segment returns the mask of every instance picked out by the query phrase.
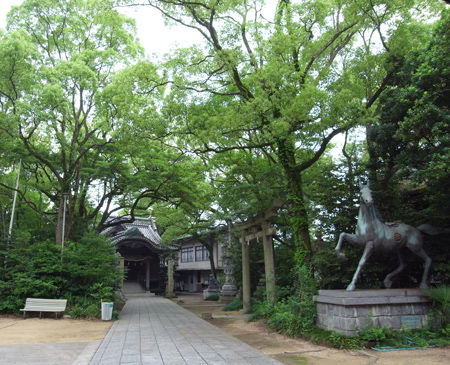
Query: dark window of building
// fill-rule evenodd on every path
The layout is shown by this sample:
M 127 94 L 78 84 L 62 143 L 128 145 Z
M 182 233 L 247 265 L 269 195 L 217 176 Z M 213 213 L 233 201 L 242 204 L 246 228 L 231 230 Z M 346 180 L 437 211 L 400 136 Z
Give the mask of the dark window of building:
M 185 247 L 187 248 L 182 248 L 181 253 L 181 262 L 193 262 L 194 260 L 194 255 L 193 257 L 194 249 L 193 247 Z
M 209 251 L 203 246 L 196 246 L 195 249 L 195 261 L 208 261 L 209 259 Z

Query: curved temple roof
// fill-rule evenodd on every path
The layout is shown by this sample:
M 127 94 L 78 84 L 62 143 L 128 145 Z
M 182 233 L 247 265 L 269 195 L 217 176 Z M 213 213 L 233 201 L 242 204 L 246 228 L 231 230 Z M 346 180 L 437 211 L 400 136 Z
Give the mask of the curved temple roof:
M 101 233 L 106 236 L 117 246 L 126 241 L 132 241 L 134 240 L 143 241 L 150 245 L 153 249 L 162 250 L 160 246 L 161 237 L 159 235 L 153 217 L 144 218 L 136 217 L 133 222 L 125 222 L 131 218 L 128 216 L 121 217 L 112 217 L 106 222 L 110 223 L 115 222 L 118 224 L 105 229 Z M 119 222 L 124 221 L 123 224 Z

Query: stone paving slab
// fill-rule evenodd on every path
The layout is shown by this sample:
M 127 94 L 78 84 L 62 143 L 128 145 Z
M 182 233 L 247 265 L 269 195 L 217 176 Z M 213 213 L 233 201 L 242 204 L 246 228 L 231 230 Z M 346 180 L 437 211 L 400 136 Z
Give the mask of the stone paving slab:
M 16 344 L 0 345 L 0 364 L 11 365 L 70 365 L 74 364 L 79 365 L 87 365 L 95 351 L 101 342 L 97 340 L 89 342 L 63 343 L 22 344 Z
M 130 297 L 121 313 L 119 320 L 115 322 L 92 358 L 90 364 L 95 365 L 106 364 L 111 365 L 115 364 L 184 365 L 199 365 L 282 364 L 228 334 L 171 301 L 160 297 L 143 297 Z

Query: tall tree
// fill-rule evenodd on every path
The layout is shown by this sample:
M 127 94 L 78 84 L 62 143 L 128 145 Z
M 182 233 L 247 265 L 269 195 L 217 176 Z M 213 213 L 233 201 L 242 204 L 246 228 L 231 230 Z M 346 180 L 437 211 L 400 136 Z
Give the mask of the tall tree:
M 112 140 L 110 120 L 98 109 L 98 95 L 108 84 L 115 70 L 136 58 L 142 50 L 135 41 L 135 27 L 133 22 L 113 9 L 113 2 L 108 0 L 95 1 L 73 0 L 25 0 L 21 6 L 13 8 L 8 15 L 8 33 L 2 41 L 6 42 L 15 37 L 17 49 L 11 49 L 5 62 L 9 62 L 6 68 L 2 68 L 2 73 L 9 75 L 0 84 L 2 99 L 7 103 L 7 108 L 3 107 L 1 117 L 9 122 L 2 125 L 2 133 L 6 133 L 17 147 L 15 154 L 23 159 L 25 170 L 29 177 L 28 185 L 42 193 L 53 208 L 39 213 L 56 222 L 55 236 L 57 244 L 62 241 L 64 203 L 67 199 L 67 212 L 65 236 L 69 235 L 74 220 L 83 213 L 88 202 L 88 192 L 93 179 L 99 177 L 93 172 L 106 171 L 117 161 L 106 157 L 111 151 Z M 30 50 L 36 50 L 33 58 L 22 56 Z M 114 189 L 104 192 L 107 197 Z
M 439 225 L 445 225 L 450 215 L 450 206 L 446 204 L 449 190 L 450 132 L 448 85 L 450 79 L 449 62 L 450 13 L 448 9 L 442 13 L 442 18 L 437 25 L 431 38 L 417 44 L 402 56 L 390 61 L 398 64 L 396 72 L 381 100 L 378 119 L 374 123 L 368 136 L 371 156 L 371 165 L 374 187 L 381 192 L 379 197 L 384 211 L 388 214 L 395 213 L 418 224 L 426 219 Z M 391 215 L 389 219 L 396 218 Z
M 309 222 L 304 194 L 303 174 L 322 156 L 332 138 L 360 123 L 369 116 L 392 73 L 382 67 L 383 59 L 390 50 L 389 43 L 402 24 L 408 24 L 412 18 L 412 6 L 420 7 L 421 2 L 387 1 L 280 1 L 269 17 L 262 2 L 232 1 L 196 1 L 148 0 L 148 4 L 162 12 L 168 20 L 196 30 L 206 39 L 203 46 L 178 51 L 167 65 L 173 81 L 172 100 L 167 106 L 180 127 L 179 131 L 194 151 L 204 153 L 225 153 L 232 150 L 263 154 L 283 170 L 290 207 L 291 226 L 306 263 L 311 261 L 312 247 L 309 232 Z
M 127 170 L 122 175 L 113 173 L 111 177 L 117 175 L 120 180 L 121 196 L 104 210 L 98 225 L 99 229 L 108 225 L 107 218 L 118 211 L 129 214 L 132 221 L 135 213 L 147 214 L 150 209 L 156 217 L 155 210 L 162 209 L 161 228 L 167 230 L 166 218 L 173 215 L 173 209 L 179 209 L 187 223 L 177 222 L 182 219 L 177 212 L 174 221 L 174 230 L 182 235 L 186 233 L 176 227 L 179 223 L 183 228 L 189 225 L 188 215 L 201 215 L 205 205 L 210 205 L 210 185 L 205 182 L 205 167 L 202 161 L 186 151 L 178 142 L 176 137 L 172 134 L 173 128 L 170 117 L 159 111 L 163 102 L 167 81 L 159 74 L 156 66 L 146 61 L 141 61 L 115 74 L 110 84 L 103 90 L 99 98 L 102 112 L 106 114 L 114 126 L 111 132 L 117 149 L 109 158 L 115 158 L 118 164 L 126 164 Z M 162 237 L 166 237 L 175 238 L 169 233 Z

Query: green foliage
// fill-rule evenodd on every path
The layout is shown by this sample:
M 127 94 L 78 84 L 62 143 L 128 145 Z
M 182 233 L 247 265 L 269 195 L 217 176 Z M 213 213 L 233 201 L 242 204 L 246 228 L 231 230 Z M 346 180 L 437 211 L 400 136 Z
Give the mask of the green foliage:
M 339 349 L 359 349 L 364 347 L 364 342 L 357 336 L 346 336 L 342 334 L 336 332 L 323 329 L 321 328 L 315 327 L 304 337 L 314 343 L 330 346 Z
M 307 316 L 310 311 L 305 309 L 305 307 L 302 303 L 296 302 L 291 298 L 276 303 L 266 302 L 258 302 L 253 305 L 253 314 L 249 320 L 255 320 L 259 318 L 263 318 L 267 320 L 268 326 L 273 329 L 284 334 L 294 337 L 301 337 L 316 343 L 330 346 L 342 349 L 354 349 L 363 347 L 364 341 L 358 337 L 350 337 L 331 331 L 326 330 L 316 327 L 313 320 L 311 321 Z M 316 317 L 314 312 L 313 317 Z
M 440 346 L 446 346 L 450 344 L 449 327 L 437 330 L 421 329 L 409 329 L 391 330 L 387 327 L 377 328 L 368 327 L 361 330 L 358 334 L 358 338 L 363 342 L 366 347 L 379 347 L 396 349 L 401 348 L 429 347 Z
M 100 313 L 100 301 L 112 301 L 116 299 L 114 294 L 122 277 L 118 265 L 118 258 L 115 252 L 115 248 L 100 235 L 88 232 L 77 242 L 68 242 L 61 257 L 61 247 L 50 241 L 32 243 L 17 241 L 13 241 L 8 252 L 8 265 L 0 278 L 0 312 L 17 313 L 23 306 L 27 297 L 54 298 L 68 298 L 68 313 L 76 317 L 98 317 Z
M 433 313 L 438 315 L 446 314 L 438 311 L 443 306 L 437 305 L 438 310 L 434 310 L 429 317 L 427 327 L 414 329 L 408 328 L 402 328 L 399 330 L 393 330 L 387 327 L 373 327 L 369 314 L 367 320 L 367 324 L 361 328 L 358 334 L 358 338 L 363 341 L 366 347 L 379 347 L 408 348 L 434 346 L 447 346 L 450 342 L 449 331 L 450 327 L 447 323 L 437 328 L 433 323 L 434 317 Z M 440 291 L 436 291 L 435 296 L 437 302 L 448 300 L 448 293 L 444 290 Z M 428 292 L 432 292 L 430 289 Z
M 220 297 L 219 294 L 212 294 L 210 295 L 204 300 L 209 301 L 218 301 Z
M 388 327 L 380 327 L 380 328 L 368 326 L 358 332 L 359 337 L 363 340 L 369 342 L 381 343 L 383 341 L 387 338 L 388 338 L 391 331 L 390 331 Z
M 450 217 L 450 206 L 449 201 L 450 181 L 448 168 L 442 167 L 448 165 L 450 148 L 449 129 L 450 122 L 449 115 L 448 81 L 450 77 L 449 68 L 441 65 L 449 65 L 450 13 L 447 7 L 441 14 L 441 19 L 435 24 L 432 34 L 428 27 L 421 28 L 421 32 L 426 31 L 426 41 L 388 59 L 387 67 L 392 70 L 393 76 L 380 100 L 379 117 L 368 130 L 368 149 L 370 156 L 371 186 L 374 191 L 375 199 L 385 221 L 400 221 L 416 226 L 425 223 L 430 223 L 439 227 L 447 227 Z M 448 235 L 424 237 L 426 251 L 433 261 L 430 279 L 438 283 L 447 283 L 450 277 L 449 252 L 447 248 L 450 241 Z M 394 285 L 404 287 L 416 285 L 411 279 L 411 273 L 422 271 L 422 261 L 409 253 L 406 257 L 407 268 L 404 273 L 398 276 Z M 381 269 L 385 266 L 380 259 L 377 263 Z
M 222 311 L 237 311 L 243 308 L 243 304 L 242 299 L 241 299 L 237 297 L 225 305 L 222 309 Z
M 438 328 L 450 328 L 450 286 L 442 286 L 432 289 L 426 290 L 426 294 L 430 297 L 432 305 L 431 311 L 430 313 L 431 319 L 430 321 L 432 326 L 436 326 Z
M 113 246 L 103 237 L 91 232 L 87 232 L 77 243 L 69 242 L 64 250 L 63 261 L 63 269 L 67 276 L 67 287 L 73 295 L 82 296 L 89 296 L 97 300 L 112 301 L 112 294 L 117 287 L 120 276 L 120 272 L 118 264 L 118 257 Z
M 423 215 L 423 209 L 434 200 L 433 196 L 448 190 L 448 170 L 442 166 L 447 165 L 450 142 L 448 135 L 450 121 L 448 112 L 450 105 L 447 95 L 447 83 L 450 76 L 449 68 L 440 66 L 449 64 L 450 12 L 447 8 L 442 12 L 440 21 L 436 25 L 431 39 L 402 54 L 389 60 L 389 67 L 396 71 L 387 90 L 381 99 L 379 121 L 370 129 L 369 140 L 369 150 L 371 154 L 371 168 L 379 169 L 373 181 L 378 183 L 376 188 L 388 188 L 390 184 L 397 183 L 399 179 L 408 180 L 411 185 L 417 188 L 425 182 L 431 188 L 426 197 L 418 197 L 427 203 L 418 213 Z M 431 203 L 430 209 L 435 219 L 442 222 L 448 221 L 448 206 L 442 204 L 443 200 L 437 197 L 440 207 Z M 400 197 L 389 191 L 396 205 Z M 386 195 L 385 204 L 389 208 L 389 197 Z
M 254 304 L 252 308 L 253 312 L 252 319 L 261 318 L 267 318 L 269 327 L 277 330 L 292 336 L 303 336 L 307 333 L 314 327 L 316 315 L 315 303 L 313 301 L 313 296 L 316 292 L 314 279 L 310 275 L 309 270 L 301 261 L 297 256 L 296 258 L 297 263 L 294 269 L 295 280 L 294 283 L 294 292 L 291 296 L 282 299 L 277 302 L 273 302 L 265 300 L 259 301 Z
M 101 306 L 100 301 L 96 300 L 92 300 L 92 298 L 86 297 L 71 297 L 68 300 L 68 307 L 66 311 L 68 315 L 69 315 L 73 318 L 99 318 L 101 315 Z

